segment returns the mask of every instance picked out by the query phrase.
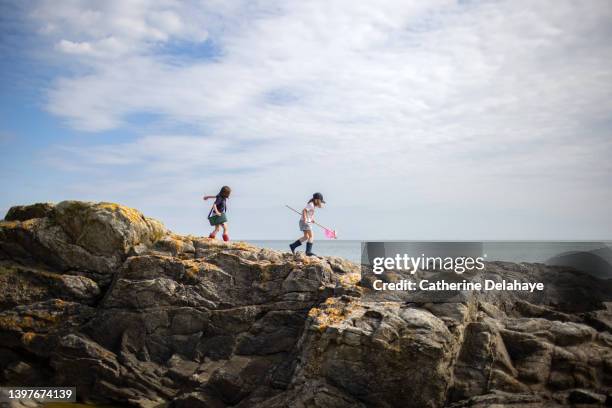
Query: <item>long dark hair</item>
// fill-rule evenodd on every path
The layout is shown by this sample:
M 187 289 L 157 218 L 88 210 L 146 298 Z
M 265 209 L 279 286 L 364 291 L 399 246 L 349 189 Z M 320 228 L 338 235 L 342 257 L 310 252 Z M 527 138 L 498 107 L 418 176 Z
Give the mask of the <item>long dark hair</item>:
M 229 197 L 231 193 L 231 188 L 228 186 L 223 186 L 220 191 L 218 195 L 224 198 L 229 198 Z
M 314 200 L 319 200 L 319 204 L 318 207 L 321 207 L 321 202 L 322 200 L 320 198 L 316 197 L 313 196 L 308 202 L 310 205 L 310 203 L 314 203 L 316 201 Z

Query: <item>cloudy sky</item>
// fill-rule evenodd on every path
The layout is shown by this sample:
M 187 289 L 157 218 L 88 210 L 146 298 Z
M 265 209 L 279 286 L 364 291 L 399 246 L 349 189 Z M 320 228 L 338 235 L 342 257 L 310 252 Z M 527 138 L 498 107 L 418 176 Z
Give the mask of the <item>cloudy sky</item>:
M 0 1 L 0 85 L 1 213 L 14 204 L 71 199 L 114 201 L 141 209 L 180 233 L 206 234 L 204 194 L 213 194 L 225 183 L 235 190 L 229 206 L 234 238 L 291 238 L 298 234 L 296 217 L 283 208 L 285 203 L 300 207 L 314 191 L 322 191 L 328 203 L 317 220 L 335 226 L 345 239 L 612 239 L 612 3 L 608 1 L 431 1 L 381 0 L 365 2 L 325 0 L 300 1 Z

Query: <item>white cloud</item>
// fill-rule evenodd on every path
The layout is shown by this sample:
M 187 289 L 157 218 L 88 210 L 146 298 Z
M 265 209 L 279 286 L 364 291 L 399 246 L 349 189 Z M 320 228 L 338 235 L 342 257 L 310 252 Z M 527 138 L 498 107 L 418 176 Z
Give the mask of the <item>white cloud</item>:
M 57 40 L 56 48 L 64 53 L 85 55 L 98 58 L 115 59 L 126 55 L 143 53 L 156 44 L 162 44 L 172 39 L 203 42 L 207 37 L 207 32 L 198 19 L 198 7 L 189 8 L 179 2 L 171 1 L 162 1 L 152 2 L 136 0 L 80 1 L 68 1 L 59 3 L 55 1 L 44 0 L 39 2 L 32 13 L 32 17 L 41 23 L 41 34 Z
M 61 40 L 57 45 L 58 49 L 64 52 L 72 54 L 91 54 L 93 51 L 92 45 L 88 42 L 76 42 L 65 40 Z
M 62 40 L 55 45 L 57 49 L 67 54 L 80 55 L 90 57 L 108 58 L 109 57 L 120 56 L 129 51 L 124 43 L 111 36 L 92 43 L 87 41 L 77 42 L 66 40 Z
M 366 190 L 364 202 L 377 203 L 379 191 L 392 191 L 396 201 L 421 200 L 438 205 L 508 209 L 522 208 L 544 213 L 553 205 L 560 216 L 578 216 L 586 208 L 594 214 L 604 214 L 606 205 L 587 198 L 610 199 L 607 187 L 612 179 L 610 124 L 612 86 L 611 3 L 607 1 L 577 2 L 565 1 L 541 2 L 521 1 L 472 3 L 384 1 L 374 2 L 324 1 L 305 2 L 83 2 L 42 2 L 33 14 L 66 62 L 87 68 L 83 74 L 58 79 L 49 91 L 48 110 L 79 130 L 94 132 L 122 128 L 133 114 L 151 113 L 166 121 L 195 128 L 194 135 L 159 134 L 134 141 L 88 149 L 69 147 L 67 157 L 86 167 L 145 166 L 124 182 L 148 187 L 145 178 L 162 172 L 168 185 L 184 183 L 185 174 L 194 177 L 204 168 L 239 183 L 246 176 L 234 174 L 252 167 L 253 184 L 243 187 L 254 194 L 272 184 L 281 192 L 297 195 L 321 185 L 338 191 L 337 203 L 349 205 Z M 208 37 L 221 51 L 213 58 L 200 58 L 197 47 L 185 54 L 170 53 L 174 41 L 200 45 Z M 263 200 L 276 201 L 282 194 L 272 193 Z M 304 177 L 297 186 L 292 173 Z

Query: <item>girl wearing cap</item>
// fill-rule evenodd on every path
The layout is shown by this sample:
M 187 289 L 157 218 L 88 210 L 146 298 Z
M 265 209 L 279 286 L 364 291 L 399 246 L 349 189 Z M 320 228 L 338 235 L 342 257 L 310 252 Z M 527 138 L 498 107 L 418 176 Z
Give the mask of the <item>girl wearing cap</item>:
M 314 221 L 315 208 L 321 208 L 325 202 L 321 193 L 314 193 L 312 197 L 302 211 L 301 217 L 299 221 L 299 229 L 303 232 L 303 236 L 291 244 L 289 245 L 292 253 L 305 241 L 307 241 L 306 248 L 306 255 L 311 256 L 316 255 L 312 252 L 313 240 L 314 240 L 311 225 Z

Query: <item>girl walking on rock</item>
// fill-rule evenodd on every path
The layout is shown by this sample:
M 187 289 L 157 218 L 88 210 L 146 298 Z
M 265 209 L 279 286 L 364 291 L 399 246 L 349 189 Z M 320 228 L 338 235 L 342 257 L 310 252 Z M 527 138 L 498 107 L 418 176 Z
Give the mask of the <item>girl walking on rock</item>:
M 303 236 L 288 246 L 295 255 L 295 250 L 305 241 L 307 242 L 306 247 L 306 256 L 316 256 L 312 251 L 313 243 L 314 239 L 311 224 L 314 223 L 314 218 L 315 208 L 322 208 L 322 204 L 326 204 L 321 193 L 314 193 L 312 197 L 302 211 L 299 223 L 299 229 L 303 232 Z
M 215 239 L 216 235 L 221 227 L 223 228 L 223 232 L 222 237 L 224 241 L 229 241 L 229 231 L 226 213 L 227 209 L 227 200 L 230 196 L 231 192 L 231 188 L 227 186 L 223 186 L 220 191 L 216 196 L 204 196 L 202 200 L 206 200 L 214 198 L 215 200 L 208 215 L 208 219 L 211 226 L 214 226 L 214 230 L 210 234 L 208 238 Z

